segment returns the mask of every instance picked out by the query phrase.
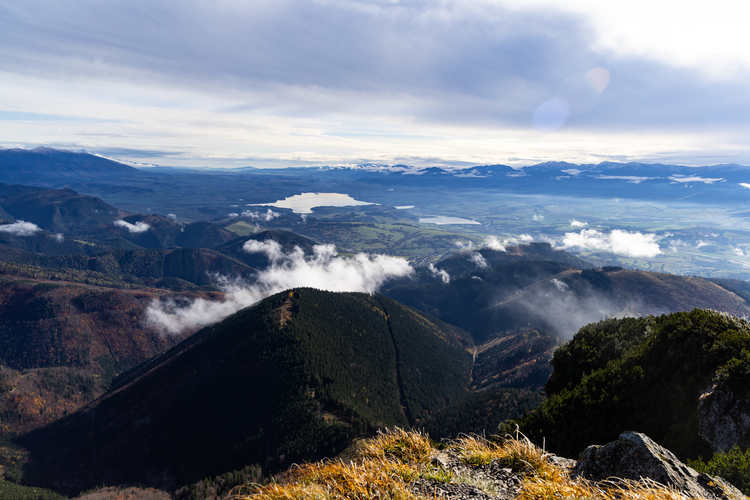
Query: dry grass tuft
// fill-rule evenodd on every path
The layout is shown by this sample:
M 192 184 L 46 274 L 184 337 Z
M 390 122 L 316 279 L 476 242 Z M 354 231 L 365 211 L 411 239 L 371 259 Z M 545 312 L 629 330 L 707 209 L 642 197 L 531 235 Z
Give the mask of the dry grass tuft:
M 359 453 L 363 459 L 380 459 L 389 460 L 394 459 L 403 463 L 416 464 L 428 464 L 435 451 L 431 445 L 428 437 L 420 432 L 416 431 L 408 432 L 395 428 L 378 434 L 377 436 L 362 443 Z
M 551 480 L 563 480 L 566 475 L 563 470 L 546 459 L 545 453 L 525 438 L 521 439 L 506 439 L 498 443 L 488 441 L 481 437 L 463 435 L 453 445 L 459 450 L 462 460 L 469 465 L 476 466 L 488 465 L 493 462 L 497 461 L 504 467 L 510 468 L 515 472 L 520 472 Z
M 435 500 L 431 497 L 412 492 L 410 484 L 419 479 L 437 480 L 443 482 L 458 482 L 463 480 L 432 462 L 437 453 L 425 434 L 394 429 L 363 442 L 359 447 L 356 459 L 347 463 L 341 460 L 330 460 L 294 467 L 288 471 L 279 483 L 235 490 L 227 497 L 233 500 Z M 448 451 L 458 457 L 470 467 L 481 467 L 497 462 L 502 466 L 518 472 L 523 481 L 517 500 L 688 500 L 682 494 L 651 481 L 638 482 L 621 480 L 614 482 L 595 483 L 582 479 L 572 480 L 566 470 L 547 460 L 544 452 L 525 439 L 509 439 L 496 444 L 476 436 L 463 436 L 448 446 Z M 486 493 L 494 494 L 489 484 Z M 484 489 L 479 481 L 474 485 Z
M 531 481 L 525 483 L 517 500 L 555 500 L 568 499 L 582 500 L 586 499 L 593 500 L 692 500 L 676 491 L 665 486 L 650 480 L 633 481 L 621 479 L 600 483 L 583 480 L 570 480 L 562 482 L 545 480 Z

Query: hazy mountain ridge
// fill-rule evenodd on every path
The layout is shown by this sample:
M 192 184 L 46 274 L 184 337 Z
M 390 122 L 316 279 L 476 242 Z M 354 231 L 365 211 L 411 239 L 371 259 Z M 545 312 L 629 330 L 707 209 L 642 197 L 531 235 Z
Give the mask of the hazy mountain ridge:
M 404 281 L 384 291 L 388 296 L 461 327 L 472 333 L 477 344 L 520 328 L 540 328 L 548 330 L 564 338 L 568 338 L 585 324 L 610 316 L 638 316 L 690 310 L 697 307 L 719 310 L 742 316 L 750 314 L 750 306 L 745 299 L 731 290 L 701 278 L 623 269 L 614 267 L 601 269 L 577 269 L 566 264 L 548 261 L 517 260 L 482 269 L 474 264 L 475 270 L 451 277 L 449 284 L 434 278 L 423 284 L 410 284 Z M 471 264 L 470 255 L 459 254 L 447 260 Z
M 18 149 L 0 149 L 0 182 L 33 184 L 45 186 L 67 184 L 97 179 L 120 179 L 124 177 L 134 177 L 140 174 L 139 170 L 123 164 L 84 152 L 72 152 L 40 146 L 32 150 Z

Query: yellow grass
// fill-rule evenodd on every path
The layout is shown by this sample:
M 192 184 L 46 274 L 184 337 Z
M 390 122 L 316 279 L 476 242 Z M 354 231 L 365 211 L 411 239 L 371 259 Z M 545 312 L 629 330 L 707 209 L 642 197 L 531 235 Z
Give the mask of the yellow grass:
M 393 429 L 361 443 L 355 459 L 347 462 L 340 460 L 329 460 L 292 467 L 278 482 L 265 486 L 243 487 L 232 491 L 227 499 L 234 500 L 434 500 L 433 496 L 425 496 L 411 491 L 410 483 L 418 479 L 427 479 L 443 482 L 466 482 L 465 475 L 443 470 L 433 458 L 439 453 L 424 434 Z M 622 480 L 596 483 L 582 479 L 572 480 L 567 471 L 548 460 L 544 452 L 525 439 L 510 439 L 500 442 L 491 442 L 476 436 L 463 436 L 448 445 L 447 451 L 470 467 L 481 467 L 496 462 L 518 473 L 522 480 L 519 500 L 688 500 L 675 491 L 650 481 L 635 482 Z M 482 482 L 471 483 L 482 489 Z M 487 493 L 494 494 L 489 484 Z

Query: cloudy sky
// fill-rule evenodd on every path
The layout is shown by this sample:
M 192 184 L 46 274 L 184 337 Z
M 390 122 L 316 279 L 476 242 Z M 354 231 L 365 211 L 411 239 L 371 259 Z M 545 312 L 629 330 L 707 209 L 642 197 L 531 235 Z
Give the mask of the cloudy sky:
M 277 166 L 364 163 L 527 165 L 548 160 L 586 162 L 638 160 L 700 165 L 734 162 L 750 165 L 750 50 L 750 31 L 744 26 L 750 10 L 746 1 L 641 0 L 606 2 L 591 0 L 211 0 L 77 0 L 71 3 L 46 0 L 0 1 L 0 146 L 81 148 L 134 162 L 192 166 Z

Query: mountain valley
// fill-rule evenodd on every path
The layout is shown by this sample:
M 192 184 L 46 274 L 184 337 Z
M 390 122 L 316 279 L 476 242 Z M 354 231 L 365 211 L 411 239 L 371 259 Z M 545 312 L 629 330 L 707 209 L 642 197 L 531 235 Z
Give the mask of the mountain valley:
M 539 191 L 552 190 L 570 164 L 544 164 L 525 170 L 526 181 L 502 167 L 479 167 L 466 179 L 437 168 L 414 176 L 369 168 L 265 172 L 190 172 L 166 169 L 119 169 L 118 163 L 83 153 L 0 151 L 0 181 L 24 181 L 34 186 L 0 184 L 0 463 L 5 479 L 74 496 L 95 486 L 145 485 L 172 492 L 215 476 L 248 470 L 277 474 L 298 462 L 345 456 L 359 439 L 393 427 L 424 429 L 434 441 L 458 439 L 461 434 L 515 433 L 515 423 L 530 439 L 572 459 L 589 444 L 609 442 L 628 429 L 646 433 L 685 461 L 731 449 L 713 431 L 734 408 L 746 415 L 745 367 L 750 329 L 741 317 L 750 316 L 750 285 L 726 263 L 703 277 L 663 272 L 661 267 L 628 264 L 616 251 L 579 252 L 545 236 L 502 221 L 533 209 L 505 197 L 505 212 L 476 224 L 432 226 L 412 209 L 386 204 L 419 189 L 461 188 L 444 199 L 450 208 L 470 202 L 458 199 L 483 184 L 487 192 L 476 194 L 480 207 L 490 189 L 525 191 L 519 182 L 535 181 Z M 308 215 L 272 206 L 249 207 L 307 189 L 328 192 L 332 181 L 339 190 L 367 196 L 381 205 L 312 208 Z M 596 177 L 641 175 L 644 165 L 589 165 L 570 182 L 603 181 Z M 559 207 L 566 222 L 556 221 L 557 232 L 571 231 L 569 212 Z M 712 172 L 729 180 L 742 173 L 732 166 Z M 750 437 L 738 433 L 730 442 L 747 449 Z M 666 179 L 687 171 L 658 165 Z

